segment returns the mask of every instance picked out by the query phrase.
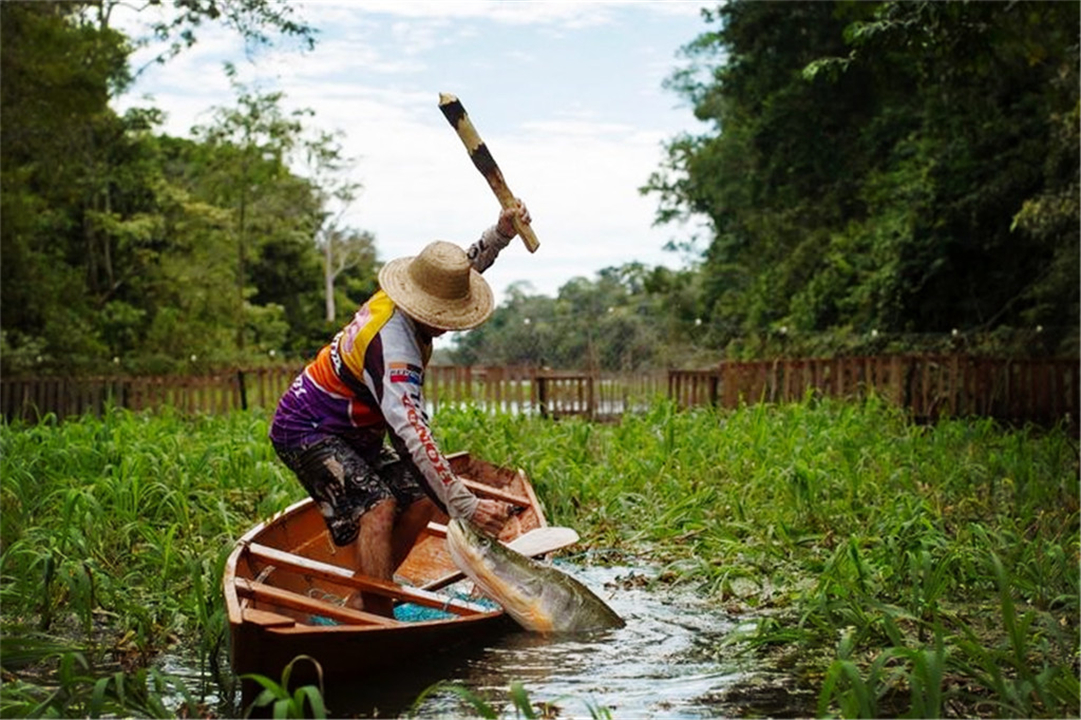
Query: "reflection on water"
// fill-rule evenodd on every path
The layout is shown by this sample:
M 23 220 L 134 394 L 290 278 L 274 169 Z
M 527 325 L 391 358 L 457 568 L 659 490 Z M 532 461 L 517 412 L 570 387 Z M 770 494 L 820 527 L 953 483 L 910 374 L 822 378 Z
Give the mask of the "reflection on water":
M 712 714 L 708 708 L 698 706 L 697 700 L 732 682 L 738 669 L 695 658 L 695 649 L 732 630 L 731 623 L 722 613 L 691 596 L 682 597 L 634 588 L 626 589 L 616 580 L 632 574 L 630 568 L 577 568 L 567 565 L 560 567 L 597 591 L 628 624 L 622 629 L 560 639 L 515 632 L 462 670 L 462 680 L 478 690 L 505 690 L 514 679 L 523 683 L 533 700 L 553 702 L 571 712 L 588 710 L 586 704 L 610 708 L 616 717 L 698 717 Z
M 224 701 L 218 691 L 219 687 L 210 677 L 210 673 L 199 670 L 199 661 L 195 654 L 187 648 L 177 648 L 172 652 L 164 654 L 157 664 L 160 671 L 182 683 L 193 701 L 207 708 L 222 709 Z M 166 707 L 177 712 L 184 704 L 186 699 L 184 693 L 177 687 L 171 685 L 161 699 Z M 228 712 L 223 714 L 236 714 Z
M 625 628 L 581 635 L 548 637 L 528 632 L 513 632 L 468 655 L 458 655 L 458 661 L 445 664 L 440 679 L 460 683 L 512 718 L 515 714 L 507 692 L 513 681 L 522 683 L 532 703 L 550 703 L 560 707 L 560 717 L 590 717 L 592 708 L 608 708 L 614 717 L 655 718 L 691 718 L 715 716 L 718 708 L 709 702 L 741 676 L 737 666 L 720 664 L 697 649 L 714 645 L 734 627 L 722 611 L 691 595 L 645 589 L 627 580 L 643 576 L 643 569 L 622 567 L 578 567 L 562 563 L 559 568 L 586 584 L 628 622 Z M 418 710 L 421 717 L 437 715 L 454 716 L 462 712 L 459 698 L 446 694 L 428 698 Z M 382 709 L 391 713 L 409 711 L 384 695 Z M 373 708 L 353 708 L 367 715 Z
M 689 591 L 648 587 L 649 569 L 625 567 L 583 567 L 561 562 L 558 567 L 587 585 L 628 622 L 625 628 L 588 634 L 550 637 L 514 630 L 479 647 L 456 648 L 430 658 L 418 658 L 415 665 L 390 669 L 383 676 L 364 676 L 351 686 L 327 688 L 326 704 L 332 717 L 406 717 L 414 708 L 415 698 L 440 680 L 459 684 L 489 702 L 504 717 L 516 717 L 508 691 L 512 683 L 521 682 L 532 704 L 548 703 L 558 707 L 558 717 L 590 717 L 597 708 L 607 708 L 614 718 L 702 718 L 726 714 L 718 701 L 749 675 L 733 660 L 715 659 L 713 649 L 735 626 L 721 608 L 707 603 Z M 417 710 L 419 717 L 477 715 L 455 694 L 445 693 L 428 696 Z

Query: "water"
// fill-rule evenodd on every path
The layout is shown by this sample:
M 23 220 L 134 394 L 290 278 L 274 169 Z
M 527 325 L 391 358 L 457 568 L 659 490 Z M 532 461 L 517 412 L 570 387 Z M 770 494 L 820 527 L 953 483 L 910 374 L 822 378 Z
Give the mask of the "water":
M 417 697 L 442 680 L 460 685 L 492 706 L 501 717 L 517 717 L 509 691 L 512 683 L 521 683 L 532 704 L 550 703 L 559 709 L 554 715 L 563 718 L 587 718 L 609 712 L 613 718 L 662 718 L 666 720 L 747 715 L 790 717 L 803 714 L 793 704 L 794 697 L 787 688 L 772 685 L 768 672 L 763 682 L 763 668 L 748 667 L 752 660 L 717 651 L 726 637 L 736 630 L 736 622 L 719 606 L 707 602 L 690 591 L 649 584 L 653 569 L 623 566 L 605 567 L 558 562 L 556 567 L 581 581 L 606 601 L 627 623 L 625 628 L 581 635 L 548 637 L 523 631 L 511 631 L 478 647 L 454 648 L 424 663 L 358 679 L 356 685 L 327 688 L 326 702 L 331 717 L 406 717 L 413 711 Z M 416 709 L 418 717 L 480 717 L 454 692 L 430 693 Z M 170 670 L 195 681 L 198 671 L 185 672 L 174 656 Z
M 207 708 L 222 708 L 223 700 L 218 691 L 218 685 L 210 678 L 210 674 L 200 671 L 198 659 L 193 652 L 173 651 L 161 656 L 157 665 L 162 672 L 182 683 L 195 702 Z M 186 697 L 177 687 L 168 687 L 162 699 L 166 707 L 176 712 L 184 705 Z
M 718 708 L 718 699 L 746 674 L 735 661 L 717 661 L 712 650 L 735 628 L 731 619 L 720 609 L 687 592 L 646 589 L 649 570 L 626 567 L 583 567 L 562 563 L 558 567 L 587 585 L 628 622 L 625 628 L 581 635 L 548 637 L 522 631 L 509 633 L 481 648 L 451 652 L 436 665 L 422 671 L 410 667 L 347 693 L 327 694 L 333 714 L 388 716 L 408 714 L 415 698 L 429 686 L 441 680 L 458 683 L 493 706 L 503 717 L 516 717 L 509 690 L 512 683 L 521 682 L 532 703 L 550 703 L 559 707 L 559 717 L 591 717 L 597 708 L 607 708 L 613 717 L 654 718 L 703 718 L 726 714 Z M 429 696 L 417 710 L 420 717 L 460 717 L 465 712 L 474 716 L 456 693 L 443 693 Z

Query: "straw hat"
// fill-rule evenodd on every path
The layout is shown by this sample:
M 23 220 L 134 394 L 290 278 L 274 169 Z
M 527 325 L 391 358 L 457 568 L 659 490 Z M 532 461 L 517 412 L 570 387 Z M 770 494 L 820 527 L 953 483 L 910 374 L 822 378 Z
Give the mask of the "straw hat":
M 478 326 L 490 316 L 494 303 L 490 286 L 471 265 L 465 252 L 455 244 L 443 241 L 434 241 L 424 248 L 418 256 L 394 259 L 383 267 L 379 274 L 380 286 L 396 305 L 412 318 L 431 327 L 442 330 L 463 330 Z

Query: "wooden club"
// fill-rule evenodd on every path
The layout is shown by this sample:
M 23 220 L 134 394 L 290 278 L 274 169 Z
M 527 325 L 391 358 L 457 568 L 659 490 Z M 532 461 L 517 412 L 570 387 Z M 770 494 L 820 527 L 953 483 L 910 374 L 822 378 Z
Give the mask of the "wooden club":
M 451 94 L 441 93 L 439 100 L 440 109 L 465 146 L 473 163 L 487 181 L 503 208 L 517 207 L 517 200 L 508 187 L 499 168 L 491 154 L 474 127 L 459 99 Z M 521 223 L 515 215 L 514 226 L 529 252 L 535 252 L 539 246 L 539 242 L 530 225 Z

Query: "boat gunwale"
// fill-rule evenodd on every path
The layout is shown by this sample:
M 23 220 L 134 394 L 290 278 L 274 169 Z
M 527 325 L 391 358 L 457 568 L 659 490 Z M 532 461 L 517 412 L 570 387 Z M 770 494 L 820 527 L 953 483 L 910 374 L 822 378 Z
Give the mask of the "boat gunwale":
M 223 576 L 223 587 L 229 624 L 234 628 L 255 625 L 244 617 L 244 602 L 237 588 L 239 562 L 252 544 L 268 544 L 258 542 L 259 537 L 273 528 L 305 513 L 318 512 L 312 497 L 304 497 L 252 527 L 237 540 L 226 561 Z M 490 610 L 465 614 L 452 613 L 447 617 L 407 622 L 397 621 L 387 624 L 366 624 L 346 623 L 335 625 L 310 625 L 298 620 L 291 626 L 261 627 L 264 632 L 295 636 L 309 633 L 320 635 L 327 633 L 369 633 L 381 630 L 399 632 L 415 627 L 421 628 L 495 619 L 506 615 L 500 606 Z M 476 457 L 467 451 L 448 455 L 448 460 L 479 464 L 497 471 L 511 472 L 523 483 L 525 495 L 540 527 L 547 527 L 547 520 L 531 483 L 522 468 L 506 468 Z M 394 581 L 400 587 L 412 590 L 412 586 Z M 438 523 L 430 523 L 425 532 L 430 532 L 433 526 L 440 527 Z M 493 484 L 492 488 L 500 494 L 505 491 Z M 441 589 L 425 590 L 439 594 Z M 243 578 L 254 583 L 255 578 Z M 480 481 L 472 480 L 471 484 L 476 485 Z

